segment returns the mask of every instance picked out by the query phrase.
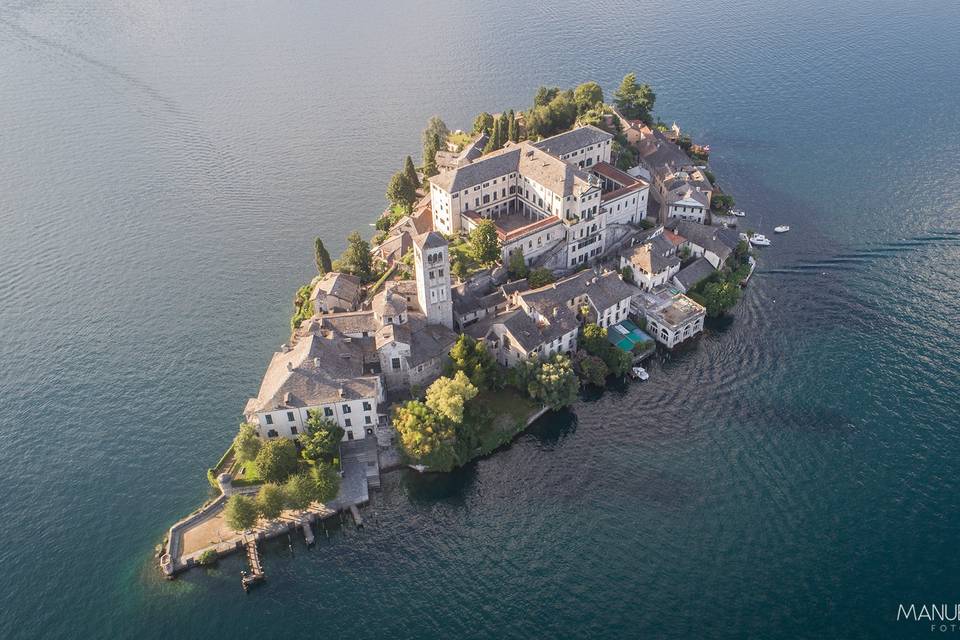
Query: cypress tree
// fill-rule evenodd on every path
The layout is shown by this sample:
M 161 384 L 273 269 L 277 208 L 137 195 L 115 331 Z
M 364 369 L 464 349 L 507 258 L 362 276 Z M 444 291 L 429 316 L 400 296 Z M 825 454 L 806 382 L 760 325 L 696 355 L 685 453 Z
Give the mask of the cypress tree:
M 323 243 L 321 238 L 317 237 L 315 240 L 315 261 L 318 272 L 321 275 L 332 271 L 332 264 L 330 256 Z
M 419 186 L 420 182 L 413 162 L 411 157 L 408 154 L 405 159 L 404 167 L 403 171 L 409 183 L 415 187 Z

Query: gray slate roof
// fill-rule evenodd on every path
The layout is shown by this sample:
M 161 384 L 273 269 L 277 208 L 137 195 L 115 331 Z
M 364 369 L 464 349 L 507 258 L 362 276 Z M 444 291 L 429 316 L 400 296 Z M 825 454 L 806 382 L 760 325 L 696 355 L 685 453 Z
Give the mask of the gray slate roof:
M 704 225 L 689 221 L 678 220 L 668 225 L 670 229 L 692 243 L 712 252 L 719 256 L 721 260 L 725 260 L 735 250 L 739 243 L 739 236 L 737 232 L 727 228 Z
M 685 290 L 689 290 L 702 280 L 712 275 L 715 271 L 713 267 L 706 259 L 701 257 L 679 271 L 674 277 L 677 281 Z
M 561 156 L 585 147 L 602 143 L 613 138 L 613 135 L 592 125 L 586 125 L 569 131 L 555 135 L 535 143 L 532 145 L 555 156 Z

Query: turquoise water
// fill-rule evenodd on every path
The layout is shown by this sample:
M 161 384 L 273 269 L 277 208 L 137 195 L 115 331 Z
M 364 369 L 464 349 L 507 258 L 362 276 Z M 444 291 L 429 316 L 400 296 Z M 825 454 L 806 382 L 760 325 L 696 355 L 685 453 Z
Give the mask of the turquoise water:
M 960 281 L 959 110 L 960 6 L 955 2 L 724 0 L 719 2 L 395 3 L 210 2 L 118 3 L 94 1 L 0 3 L 0 481 L 1 637 L 217 637 L 322 633 L 368 637 L 927 637 L 925 624 L 895 621 L 898 602 L 957 602 L 960 421 Z M 732 320 L 714 323 L 697 343 L 650 364 L 651 381 L 584 397 L 571 413 L 546 417 L 511 446 L 448 477 L 390 474 L 370 508 L 367 530 L 337 529 L 314 550 L 268 544 L 266 586 L 247 597 L 239 588 L 239 557 L 168 583 L 159 578 L 150 554 L 168 524 L 208 497 L 203 470 L 219 457 L 272 352 L 285 338 L 291 293 L 311 274 L 311 237 L 320 233 L 337 252 L 349 230 L 366 227 L 383 206 L 383 187 L 433 112 L 464 128 L 478 111 L 526 107 L 537 85 L 598 80 L 609 94 L 631 69 L 656 87 L 658 113 L 713 146 L 713 168 L 760 232 L 790 223 L 791 233 L 775 237 Z

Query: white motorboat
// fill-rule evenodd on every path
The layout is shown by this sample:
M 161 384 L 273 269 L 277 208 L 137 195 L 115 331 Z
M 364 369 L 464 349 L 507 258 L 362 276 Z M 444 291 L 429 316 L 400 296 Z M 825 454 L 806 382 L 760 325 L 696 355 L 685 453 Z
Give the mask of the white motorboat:
M 645 381 L 649 379 L 649 375 L 647 371 L 642 367 L 638 366 L 632 368 L 632 375 L 633 377 L 642 381 Z
M 789 225 L 781 225 L 774 228 L 775 233 L 785 233 L 791 230 Z
M 771 241 L 765 236 L 762 234 L 756 233 L 749 237 L 750 243 L 755 246 L 759 246 L 764 247 L 771 245 Z
M 745 217 L 746 215 L 744 211 L 740 210 L 732 210 L 728 213 L 736 217 Z

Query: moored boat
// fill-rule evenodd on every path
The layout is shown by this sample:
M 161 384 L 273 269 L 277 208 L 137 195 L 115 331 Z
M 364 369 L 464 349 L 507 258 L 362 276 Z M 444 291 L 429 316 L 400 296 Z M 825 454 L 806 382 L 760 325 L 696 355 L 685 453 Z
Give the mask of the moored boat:
M 764 247 L 771 245 L 771 241 L 763 234 L 756 233 L 749 237 L 750 243 L 755 246 L 759 246 Z
M 785 233 L 791 230 L 789 225 L 781 225 L 774 228 L 775 233 Z
M 631 376 L 642 381 L 649 380 L 649 374 L 643 367 L 637 366 L 632 368 Z

